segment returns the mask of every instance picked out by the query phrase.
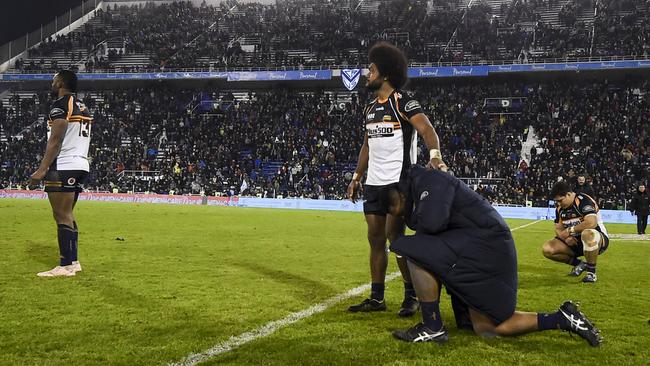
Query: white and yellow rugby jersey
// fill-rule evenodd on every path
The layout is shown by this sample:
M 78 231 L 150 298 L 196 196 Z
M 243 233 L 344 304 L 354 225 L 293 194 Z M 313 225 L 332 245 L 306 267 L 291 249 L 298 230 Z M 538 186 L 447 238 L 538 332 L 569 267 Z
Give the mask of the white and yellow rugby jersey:
M 555 223 L 561 223 L 565 229 L 575 226 L 583 222 L 585 217 L 591 215 L 597 215 L 597 225 L 596 230 L 608 237 L 608 233 L 601 216 L 599 212 L 599 207 L 593 198 L 583 193 L 577 193 L 573 203 L 568 209 L 563 209 L 557 205 L 556 210 L 556 216 Z M 580 233 L 572 234 L 577 237 L 581 235 Z
M 89 171 L 88 153 L 89 149 L 92 119 L 88 110 L 82 102 L 72 95 L 65 95 L 54 102 L 49 113 L 48 128 L 47 136 L 49 140 L 51 132 L 51 122 L 57 119 L 66 119 L 68 122 L 67 129 L 63 140 L 61 149 L 52 166 L 55 170 L 76 170 Z
M 366 132 L 368 137 L 369 153 L 368 171 L 366 185 L 381 186 L 399 182 L 404 171 L 412 164 L 417 163 L 417 132 L 408 120 L 412 117 L 423 112 L 418 101 L 399 91 L 393 91 L 387 99 L 383 101 L 376 99 L 366 106 L 364 113 Z

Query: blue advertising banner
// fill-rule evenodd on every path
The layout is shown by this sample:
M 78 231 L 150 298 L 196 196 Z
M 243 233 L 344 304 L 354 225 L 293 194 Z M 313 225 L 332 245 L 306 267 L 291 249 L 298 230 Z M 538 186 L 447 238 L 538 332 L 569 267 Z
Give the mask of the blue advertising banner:
M 170 79 L 208 79 L 210 78 L 225 79 L 229 76 L 227 72 L 160 72 L 156 73 L 77 73 L 79 80 L 145 80 L 149 79 L 153 80 Z M 0 74 L 0 80 L 7 81 L 49 80 L 51 80 L 54 74 Z
M 354 211 L 359 212 L 363 211 L 363 202 L 358 202 L 355 204 L 346 200 L 322 200 L 300 199 L 279 199 L 267 198 L 239 197 L 238 202 L 234 205 L 242 207 L 273 208 L 317 210 L 350 211 Z M 502 217 L 514 219 L 549 220 L 555 220 L 555 208 L 525 207 L 511 207 L 495 206 L 495 208 Z M 636 223 L 636 218 L 632 216 L 629 211 L 617 210 L 600 210 L 600 215 L 604 222 L 609 223 L 625 223 L 629 224 Z M 553 229 L 549 227 L 550 233 Z
M 420 67 L 411 67 L 408 71 L 409 78 L 467 77 L 478 76 L 487 76 L 493 73 L 520 73 L 554 71 L 608 70 L 619 69 L 631 69 L 650 68 L 650 60 L 642 61 L 613 61 L 566 63 L 517 64 L 509 65 Z M 189 79 L 225 79 L 229 81 L 279 81 L 328 80 L 332 79 L 332 70 L 310 70 L 296 71 L 267 71 L 245 72 L 167 72 L 145 73 L 79 73 L 78 77 L 82 80 L 142 80 Z M 0 74 L 0 81 L 27 81 L 50 80 L 54 74 Z
M 593 70 L 621 69 L 638 68 L 646 68 L 650 67 L 650 61 L 604 61 L 602 62 L 566 63 L 529 64 L 505 65 L 494 65 L 488 66 L 489 73 L 526 72 L 551 71 L 570 71 Z
M 140 203 L 157 203 L 228 206 L 262 208 L 296 209 L 309 210 L 346 211 L 363 212 L 363 202 L 359 201 L 354 204 L 348 200 L 323 200 L 292 198 L 288 199 L 245 197 L 232 196 L 226 197 L 170 195 L 150 194 L 119 194 L 92 192 L 82 192 L 80 196 L 81 200 Z M 510 207 L 494 206 L 501 216 L 505 218 L 539 220 L 553 220 L 555 216 L 555 209 L 551 207 L 547 208 L 533 207 Z M 599 212 L 604 222 L 609 223 L 624 223 L 631 224 L 636 223 L 636 219 L 629 211 L 617 210 L 600 210 Z M 46 193 L 38 190 L 22 190 L 0 189 L 0 198 L 21 199 L 47 199 Z M 552 233 L 552 225 L 548 224 L 547 229 Z
M 168 72 L 146 73 L 77 73 L 80 80 L 142 80 L 153 79 L 158 80 L 171 79 L 226 79 L 229 81 L 265 81 L 288 80 L 330 80 L 332 77 L 332 70 L 312 70 L 308 71 L 274 71 L 252 72 Z M 7 81 L 50 80 L 54 74 L 1 74 L 0 80 Z
M 488 76 L 488 66 L 458 66 L 456 67 L 412 67 L 408 69 L 408 78 L 425 78 L 448 77 L 457 77 L 480 76 Z
M 228 81 L 273 81 L 306 80 L 330 80 L 332 77 L 332 70 L 309 70 L 307 71 L 275 71 L 253 72 L 229 72 L 227 78 Z
M 29 81 L 36 80 L 51 80 L 54 74 L 0 74 L 0 80 L 7 81 L 22 81 L 31 80 Z

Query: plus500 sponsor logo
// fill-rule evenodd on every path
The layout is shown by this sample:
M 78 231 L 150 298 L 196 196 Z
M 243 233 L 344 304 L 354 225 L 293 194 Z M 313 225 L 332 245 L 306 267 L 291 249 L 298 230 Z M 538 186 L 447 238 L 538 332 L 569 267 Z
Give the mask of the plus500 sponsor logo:
M 392 136 L 394 131 L 394 130 L 392 126 L 373 126 L 375 127 L 368 128 L 367 132 L 369 137 Z

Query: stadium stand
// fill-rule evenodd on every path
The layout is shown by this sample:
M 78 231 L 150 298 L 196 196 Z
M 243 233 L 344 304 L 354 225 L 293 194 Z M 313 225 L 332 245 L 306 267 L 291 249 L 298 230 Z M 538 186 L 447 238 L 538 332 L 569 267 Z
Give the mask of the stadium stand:
M 250 92 L 230 92 L 182 90 L 160 86 L 153 88 L 91 91 L 79 93 L 98 121 L 93 127 L 92 170 L 87 188 L 100 191 L 214 194 L 238 194 L 245 179 L 249 188 L 247 194 L 268 196 L 297 196 L 341 199 L 354 168 L 363 133 L 360 113 L 367 96 L 362 93 L 321 92 L 278 89 Z M 411 87 L 441 137 L 446 161 L 454 172 L 495 203 L 524 205 L 527 200 L 538 206 L 547 205 L 550 186 L 560 175 L 572 180 L 580 173 L 587 173 L 604 208 L 615 208 L 624 205 L 625 196 L 637 180 L 646 179 L 650 162 L 647 149 L 650 127 L 648 111 L 648 84 L 639 82 L 617 83 L 536 82 L 503 84 L 485 83 L 454 83 L 441 85 L 430 81 L 413 81 Z M 8 93 L 1 99 L 0 134 L 2 148 L 0 181 L 3 186 L 22 184 L 39 161 L 35 152 L 42 151 L 45 141 L 44 118 L 47 102 L 46 95 L 29 92 Z M 487 102 L 491 98 L 504 96 L 525 101 L 517 113 L 503 114 Z
M 267 5 L 229 1 L 215 7 L 182 2 L 136 5 L 112 3 L 68 35 L 50 38 L 28 50 L 28 55 L 14 63 L 12 72 L 46 72 L 68 67 L 83 72 L 109 70 L 114 72 L 195 68 L 212 70 L 245 68 L 259 70 L 365 65 L 367 48 L 379 39 L 390 41 L 405 49 L 413 65 L 468 62 L 475 64 L 530 62 L 550 58 L 573 60 L 578 56 L 647 57 L 648 48 L 650 1 L 574 0 L 450 0 L 328 1 L 300 0 Z M 91 150 L 93 168 L 88 186 L 92 190 L 221 195 L 239 194 L 245 180 L 248 194 L 267 196 L 297 196 L 341 199 L 354 169 L 363 134 L 360 114 L 367 97 L 364 91 L 268 89 L 224 90 L 205 86 L 197 90 L 162 84 L 119 89 L 111 87 L 79 93 L 96 117 Z M 604 208 L 621 208 L 635 181 L 648 179 L 648 82 L 620 79 L 614 82 L 563 80 L 453 82 L 413 81 L 410 85 L 441 137 L 445 159 L 455 173 L 496 204 L 547 206 L 549 187 L 559 175 L 569 179 L 586 172 Z M 47 94 L 25 87 L 0 90 L 0 186 L 22 185 L 37 162 L 45 142 L 44 121 L 49 101 Z M 503 113 L 492 102 L 501 98 L 519 101 L 516 112 Z M 169 18 L 177 20 L 176 27 L 167 27 Z
M 303 68 L 363 64 L 368 47 L 377 40 L 387 40 L 403 48 L 413 64 L 447 62 L 527 62 L 543 59 L 563 59 L 581 57 L 613 57 L 648 56 L 649 1 L 573 0 L 497 0 L 481 1 L 437 0 L 431 1 L 411 0 L 365 1 L 358 3 L 345 0 L 327 1 L 302 0 L 268 5 L 232 2 L 218 6 L 195 6 L 189 2 L 175 2 L 170 4 L 124 5 L 113 3 L 71 34 L 47 40 L 29 50 L 28 56 L 15 62 L 12 66 L 17 71 L 50 70 L 69 66 L 83 71 L 102 70 L 125 71 L 141 70 L 262 68 L 277 67 Z M 166 27 L 168 19 L 176 19 L 175 27 Z

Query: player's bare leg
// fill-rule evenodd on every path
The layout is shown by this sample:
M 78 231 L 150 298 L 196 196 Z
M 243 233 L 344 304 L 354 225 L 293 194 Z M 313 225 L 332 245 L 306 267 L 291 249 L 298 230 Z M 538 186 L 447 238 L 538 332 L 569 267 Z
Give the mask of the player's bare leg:
M 81 272 L 82 268 L 78 259 L 77 253 L 78 247 L 78 226 L 76 220 L 74 216 L 74 209 L 78 200 L 79 193 L 75 193 L 72 210 L 73 220 L 73 226 L 75 234 L 74 242 L 75 244 L 73 248 L 72 259 L 72 268 L 75 272 Z
M 73 211 L 75 196 L 75 192 L 48 192 L 48 199 L 52 208 L 53 216 L 57 224 L 60 258 L 60 265 L 49 271 L 37 273 L 38 276 L 43 277 L 74 276 L 75 273 L 72 267 L 71 255 L 74 238 L 74 220 Z
M 539 313 L 515 311 L 511 317 L 498 325 L 487 316 L 472 308 L 469 309 L 470 316 L 475 333 L 480 336 L 488 338 L 496 336 L 512 336 L 539 331 L 559 329 L 567 331 L 578 335 L 585 340 L 592 346 L 599 346 L 602 341 L 600 332 L 579 309 L 577 305 L 570 301 L 565 301 L 559 308 L 557 312 L 551 313 Z
M 419 308 L 419 304 L 410 276 L 406 258 L 396 255 L 396 260 L 401 273 L 405 291 L 403 300 L 398 313 L 399 317 L 409 317 L 414 315 Z M 390 214 L 403 211 L 400 206 L 402 202 L 397 190 L 392 190 L 389 194 L 389 212 L 386 222 L 386 234 L 388 239 L 391 244 L 405 233 L 405 225 L 403 216 Z
M 556 238 L 554 238 L 544 243 L 542 250 L 545 257 L 557 262 L 569 264 L 573 266 L 572 270 L 567 274 L 571 276 L 578 276 L 586 270 L 587 265 L 576 257 L 575 254 L 568 245 L 568 244 Z
M 369 214 L 365 215 L 368 231 L 367 235 L 370 246 L 370 268 L 372 285 L 370 298 L 357 305 L 350 306 L 348 310 L 352 312 L 380 311 L 387 310 L 384 299 L 385 279 L 388 262 L 388 258 L 386 248 L 386 217 L 381 215 Z
M 388 262 L 386 247 L 386 241 L 387 239 L 385 231 L 386 221 L 386 216 L 369 214 L 365 215 L 368 231 L 367 236 L 370 246 L 370 261 L 371 279 L 373 283 L 384 283 Z
M 587 274 L 582 280 L 583 283 L 594 283 L 597 281 L 596 270 L 596 265 L 600 246 L 604 244 L 604 237 L 597 231 L 593 229 L 587 229 L 581 232 L 581 240 L 583 244 L 583 250 L 587 264 L 586 268 Z
M 538 327 L 537 313 L 515 311 L 515 313 L 510 318 L 498 325 L 485 315 L 471 308 L 469 310 L 474 332 L 478 335 L 487 338 L 497 336 L 510 336 L 537 331 Z
M 54 219 L 57 225 L 65 225 L 73 228 L 74 215 L 73 217 L 73 209 L 75 202 L 75 192 L 48 192 L 48 197 L 52 210 Z
M 571 259 L 574 258 L 574 254 L 572 250 L 563 242 L 555 238 L 548 241 L 543 245 L 542 250 L 543 254 L 545 257 L 554 261 L 563 263 L 570 264 Z

